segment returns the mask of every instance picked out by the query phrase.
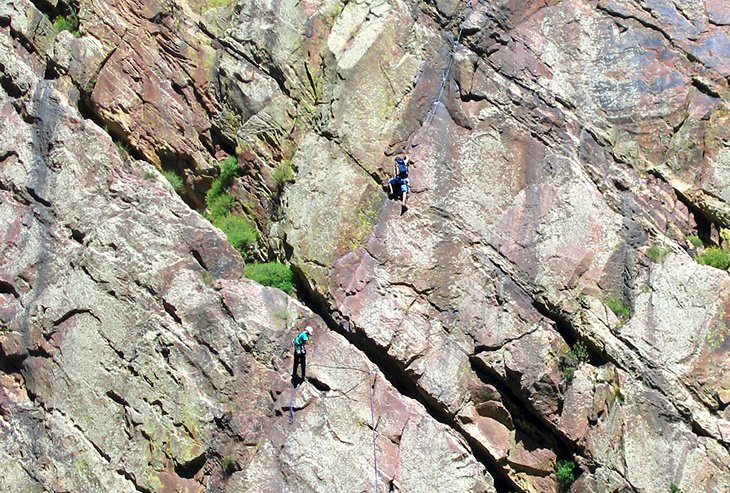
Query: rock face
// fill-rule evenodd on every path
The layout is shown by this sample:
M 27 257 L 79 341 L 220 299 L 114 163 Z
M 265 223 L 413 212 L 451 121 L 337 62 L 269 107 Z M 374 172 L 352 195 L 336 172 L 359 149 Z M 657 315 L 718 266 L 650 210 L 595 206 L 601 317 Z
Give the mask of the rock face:
M 728 246 L 730 8 L 720 1 L 611 0 L 427 2 L 384 0 L 301 2 L 292 0 L 71 3 L 19 0 L 0 4 L 0 356 L 0 455 L 2 491 L 201 491 L 656 492 L 672 490 L 721 493 L 730 490 L 730 281 L 727 271 L 696 263 L 697 244 Z M 241 166 L 234 193 L 263 236 L 260 251 L 289 260 L 298 278 L 299 301 L 240 277 L 244 263 L 222 234 L 199 214 L 218 159 L 234 153 Z M 406 151 L 414 158 L 408 211 L 386 196 L 383 186 L 395 153 Z M 308 355 L 308 381 L 294 388 L 289 379 L 291 337 L 307 323 L 315 326 L 315 342 Z M 184 175 L 179 198 L 159 173 L 159 167 Z M 574 467 L 575 483 L 555 471 L 567 461 Z M 297 172 L 293 184 L 274 173 L 285 165 Z M 79 24 L 63 31 L 61 21 L 75 18 Z

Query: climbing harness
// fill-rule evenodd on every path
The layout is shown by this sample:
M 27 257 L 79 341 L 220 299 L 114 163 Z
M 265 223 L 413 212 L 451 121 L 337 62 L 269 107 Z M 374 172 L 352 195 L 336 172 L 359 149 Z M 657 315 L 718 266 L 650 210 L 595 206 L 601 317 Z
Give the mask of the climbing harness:
M 376 429 L 375 404 L 374 390 L 377 378 L 377 373 L 373 370 L 364 370 L 360 368 L 345 366 L 339 366 L 315 364 L 311 364 L 310 367 L 315 367 L 331 369 L 335 369 L 361 372 L 367 374 L 368 377 L 372 376 L 372 380 L 370 386 L 370 402 L 373 455 L 375 493 L 379 492 L 378 483 L 377 446 L 377 437 L 378 433 Z M 292 388 L 289 409 L 289 422 L 291 425 L 294 421 L 294 403 L 297 391 L 296 386 L 292 383 Z M 365 380 L 361 380 L 351 388 L 342 393 L 346 395 L 360 385 Z
M 421 128 L 410 137 L 410 147 L 413 148 L 420 144 L 420 138 L 423 134 L 427 133 L 431 123 L 440 104 L 448 82 L 450 72 L 454 62 L 457 45 L 460 41 L 464 30 L 463 25 L 467 17 L 467 10 L 474 10 L 475 5 L 479 4 L 484 0 L 467 0 L 467 4 L 462 12 L 458 35 L 452 39 L 451 47 L 449 53 L 449 60 L 442 74 L 438 94 L 427 115 Z M 421 78 L 421 66 L 419 66 L 419 72 L 416 81 Z M 408 143 L 405 147 L 407 149 Z

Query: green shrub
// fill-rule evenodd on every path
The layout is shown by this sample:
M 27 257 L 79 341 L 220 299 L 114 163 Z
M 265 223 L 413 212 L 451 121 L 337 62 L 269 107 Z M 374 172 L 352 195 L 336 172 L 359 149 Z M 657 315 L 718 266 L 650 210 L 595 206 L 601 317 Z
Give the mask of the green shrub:
M 273 173 L 272 177 L 278 184 L 282 185 L 293 182 L 295 179 L 295 174 L 294 169 L 290 160 L 283 160 Z
M 76 13 L 72 12 L 68 17 L 61 15 L 56 16 L 53 21 L 53 25 L 54 31 L 57 34 L 63 31 L 69 31 L 72 35 L 76 37 L 80 37 L 80 33 L 78 30 L 79 25 L 78 18 Z
M 575 359 L 579 363 L 586 363 L 589 359 L 589 354 L 587 348 L 583 342 L 577 341 L 573 346 L 570 351 L 571 357 Z
M 659 263 L 663 262 L 666 257 L 671 251 L 671 249 L 665 247 L 661 247 L 654 243 L 646 252 L 647 257 L 654 263 Z
M 237 471 L 238 467 L 235 458 L 228 456 L 224 456 L 219 461 L 221 468 L 226 475 L 231 475 Z
M 707 265 L 723 270 L 727 270 L 730 265 L 730 256 L 729 252 L 718 247 L 709 247 L 695 256 L 695 260 L 700 264 Z
M 263 285 L 273 287 L 280 289 L 286 293 L 291 295 L 293 288 L 293 274 L 288 265 L 277 262 L 269 262 L 265 263 L 257 263 L 246 266 L 244 270 L 244 276 Z
M 227 193 L 224 193 L 213 198 L 206 197 L 207 208 L 206 217 L 214 224 L 228 215 L 232 209 L 235 202 L 233 196 Z
M 242 216 L 234 214 L 229 214 L 214 223 L 218 227 L 225 233 L 230 243 L 235 248 L 246 257 L 247 247 L 255 243 L 258 238 L 257 230 Z
M 175 172 L 171 170 L 163 170 L 162 173 L 167 180 L 176 192 L 182 189 L 184 184 L 183 180 L 181 176 Z
M 670 493 L 683 493 L 683 491 L 677 486 L 672 482 L 670 482 L 669 489 Z
M 555 468 L 555 474 L 559 484 L 562 489 L 566 489 L 575 481 L 575 477 L 574 473 L 575 463 L 571 460 L 565 460 L 561 461 L 558 461 Z
M 694 235 L 686 236 L 686 240 L 691 244 L 696 247 L 701 247 L 703 246 L 703 242 L 698 236 Z
M 621 297 L 615 296 L 609 296 L 605 301 L 606 306 L 620 319 L 624 321 L 631 317 L 631 309 L 625 301 Z

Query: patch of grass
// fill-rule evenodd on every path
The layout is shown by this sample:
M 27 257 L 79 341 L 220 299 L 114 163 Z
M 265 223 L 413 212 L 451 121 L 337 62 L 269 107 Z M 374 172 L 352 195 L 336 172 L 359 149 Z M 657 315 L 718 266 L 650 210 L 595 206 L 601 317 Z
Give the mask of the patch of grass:
M 204 269 L 201 273 L 201 278 L 203 283 L 207 286 L 211 286 L 213 283 L 213 278 L 212 274 L 208 271 Z
M 295 181 L 295 172 L 291 160 L 283 160 L 275 170 L 272 175 L 273 179 L 281 186 Z
M 730 253 L 726 250 L 716 247 L 709 247 L 695 256 L 695 261 L 702 265 L 708 265 L 723 270 L 727 270 L 730 265 Z
M 580 364 L 588 362 L 589 358 L 589 354 L 586 345 L 580 341 L 577 341 L 561 359 L 559 366 L 563 376 L 568 383 L 572 382 L 577 368 Z
M 258 234 L 255 228 L 242 216 L 234 214 L 229 214 L 219 220 L 215 220 L 213 224 L 221 229 L 226 235 L 230 243 L 246 258 L 249 246 L 255 244 L 258 239 Z
M 115 147 L 116 147 L 119 154 L 123 161 L 125 161 L 129 160 L 130 156 L 130 151 L 128 146 L 124 143 L 120 141 L 114 141 Z
M 703 246 L 703 242 L 698 236 L 694 235 L 686 236 L 686 240 L 691 244 L 696 247 L 701 247 Z
M 152 171 L 147 171 L 143 176 L 144 179 L 148 181 L 152 181 L 157 179 L 157 173 Z
M 672 482 L 670 482 L 669 487 L 669 492 L 672 493 L 683 493 L 683 491 L 677 486 Z
M 575 468 L 575 463 L 571 460 L 563 460 L 556 463 L 555 472 L 556 477 L 560 486 L 562 490 L 566 490 L 575 480 L 574 470 Z
M 209 220 L 215 224 L 215 223 L 228 215 L 231 211 L 235 202 L 233 196 L 228 193 L 224 193 L 217 196 L 211 198 L 211 197 L 206 196 L 206 200 L 207 208 L 206 215 Z
M 579 364 L 582 363 L 588 362 L 589 358 L 589 354 L 587 348 L 583 342 L 577 341 L 570 350 L 570 354 Z
M 286 293 L 291 295 L 293 288 L 293 274 L 288 265 L 278 262 L 269 262 L 265 263 L 255 263 L 246 266 L 244 270 L 244 276 L 263 285 L 273 287 L 280 289 Z
M 231 475 L 239 470 L 235 459 L 229 456 L 224 456 L 219 459 L 219 463 L 225 475 Z
M 624 299 L 618 296 L 612 295 L 605 299 L 604 303 L 621 321 L 625 321 L 630 318 L 632 314 L 630 306 L 624 301 Z
M 56 16 L 53 20 L 53 27 L 56 34 L 57 34 L 63 31 L 69 31 L 73 36 L 77 38 L 81 36 L 80 32 L 78 31 L 79 23 L 76 13 L 73 12 L 67 16 L 61 15 Z
M 220 175 L 212 183 L 210 188 L 206 194 L 206 209 L 205 216 L 217 227 L 225 233 L 229 241 L 244 257 L 248 256 L 249 247 L 257 242 L 258 234 L 255 228 L 247 219 L 240 215 L 232 213 L 235 203 L 235 199 L 227 190 L 232 184 L 239 169 L 237 160 L 233 155 L 220 162 L 221 170 Z
M 164 177 L 165 177 L 172 187 L 176 192 L 182 189 L 184 185 L 183 179 L 180 175 L 175 172 L 171 170 L 163 170 L 162 173 Z
M 661 247 L 655 243 L 646 251 L 646 255 L 651 261 L 655 263 L 659 263 L 663 262 L 666 257 L 671 251 L 671 249 L 666 247 Z

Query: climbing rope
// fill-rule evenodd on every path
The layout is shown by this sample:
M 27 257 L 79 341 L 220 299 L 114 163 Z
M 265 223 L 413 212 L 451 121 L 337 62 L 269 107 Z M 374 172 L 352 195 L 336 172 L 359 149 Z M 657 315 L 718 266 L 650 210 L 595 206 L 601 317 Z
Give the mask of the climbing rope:
M 290 401 L 289 412 L 289 424 L 292 424 L 294 421 L 294 413 L 293 408 L 297 391 L 296 386 L 293 382 L 292 384 L 292 388 Z
M 314 367 L 362 372 L 373 378 L 370 387 L 370 399 L 371 425 L 373 441 L 373 453 L 374 475 L 375 493 L 379 492 L 378 483 L 377 445 L 377 437 L 378 433 L 376 429 L 375 408 L 375 404 L 374 391 L 377 378 L 377 373 L 373 370 L 364 370 L 360 368 L 346 366 L 342 366 L 315 364 L 310 364 L 309 367 Z M 289 422 L 291 425 L 294 421 L 294 403 L 296 395 L 296 386 L 292 383 L 292 389 L 289 410 Z M 342 394 L 347 394 L 353 390 L 358 386 L 362 384 L 363 380 L 362 380 Z
M 467 17 L 467 10 L 474 10 L 475 4 L 479 4 L 483 0 L 467 0 L 467 4 L 462 12 L 458 35 L 452 39 L 451 47 L 449 53 L 449 60 L 442 74 L 440 85 L 437 97 L 429 111 L 420 130 L 415 133 L 411 138 L 410 147 L 416 147 L 420 142 L 420 136 L 428 132 L 431 123 L 440 104 L 448 82 L 450 72 L 454 62 L 457 45 L 461 40 L 463 33 L 463 24 Z M 407 150 L 408 145 L 404 146 Z
M 373 453 L 374 471 L 374 475 L 375 493 L 378 493 L 378 477 L 377 454 L 376 442 L 377 436 L 374 407 L 374 389 L 377 376 L 376 372 L 372 372 L 373 374 L 373 378 L 370 390 L 371 423 L 371 427 L 373 436 Z

